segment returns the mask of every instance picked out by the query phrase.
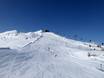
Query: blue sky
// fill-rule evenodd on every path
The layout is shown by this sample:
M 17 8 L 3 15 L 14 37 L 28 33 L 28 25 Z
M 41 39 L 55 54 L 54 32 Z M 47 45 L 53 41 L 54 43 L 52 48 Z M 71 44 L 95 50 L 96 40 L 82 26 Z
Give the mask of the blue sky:
M 68 35 L 72 34 L 72 35 L 76 34 L 81 37 L 82 37 L 87 40 L 93 40 L 97 42 L 104 42 L 104 35 L 103 37 L 104 31 L 104 0 L 0 0 L 0 32 L 8 30 L 11 30 L 16 29 L 20 31 L 26 31 L 24 32 L 31 31 L 35 31 L 37 30 L 46 28 L 49 29 L 49 30 L 63 35 L 63 34 Z

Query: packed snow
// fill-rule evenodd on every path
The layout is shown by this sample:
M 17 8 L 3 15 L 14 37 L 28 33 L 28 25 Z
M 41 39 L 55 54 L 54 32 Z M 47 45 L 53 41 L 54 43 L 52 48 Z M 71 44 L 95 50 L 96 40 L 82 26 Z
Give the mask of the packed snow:
M 63 37 L 51 32 L 43 32 L 41 29 L 40 31 L 23 33 L 24 32 L 18 32 L 15 30 L 11 31 L 9 31 L 1 33 L 0 34 L 0 78 L 104 78 L 104 53 L 103 48 L 104 46 L 100 47 L 97 47 L 97 44 L 93 43 L 83 42 L 65 38 L 66 37 Z

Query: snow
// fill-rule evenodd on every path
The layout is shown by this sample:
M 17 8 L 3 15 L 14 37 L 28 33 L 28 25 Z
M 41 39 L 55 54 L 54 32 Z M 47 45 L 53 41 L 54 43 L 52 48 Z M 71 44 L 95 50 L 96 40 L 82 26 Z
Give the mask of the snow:
M 29 43 L 34 41 L 37 37 L 41 35 L 41 30 L 36 32 L 20 33 L 16 33 L 18 32 L 15 30 L 11 31 L 9 31 L 1 33 L 0 34 L 0 47 L 8 47 L 13 49 L 17 49 L 23 47 L 25 47 L 23 46 Z
M 84 42 L 74 40 L 63 37 L 55 34 L 51 32 L 42 32 L 42 30 L 41 30 L 34 32 L 25 32 L 27 33 L 20 32 L 20 33 L 15 30 L 11 31 L 9 31 L 1 33 L 0 34 L 0 78 L 103 78 L 104 76 L 104 55 L 104 51 L 101 51 L 101 48 L 99 48 L 98 49 L 97 44 Z M 88 54 L 89 52 L 91 56 L 89 58 Z M 89 45 L 92 45 L 92 47 L 89 47 Z M 95 50 L 92 49 L 96 48 L 95 49 Z

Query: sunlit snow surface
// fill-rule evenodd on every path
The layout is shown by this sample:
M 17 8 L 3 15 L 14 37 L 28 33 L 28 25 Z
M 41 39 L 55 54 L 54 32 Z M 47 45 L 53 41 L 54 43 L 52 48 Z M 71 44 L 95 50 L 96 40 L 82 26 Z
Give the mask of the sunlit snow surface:
M 77 41 L 65 38 L 50 32 L 45 32 L 39 31 L 35 32 L 23 33 L 18 33 L 15 29 L 14 31 L 10 31 L 2 33 L 0 33 L 0 74 L 0 78 L 104 78 L 104 71 L 103 73 L 104 65 L 103 67 L 104 61 L 104 51 L 101 51 L 101 49 L 95 46 L 97 45 L 95 44 Z M 88 57 L 88 53 L 95 54 L 97 55 L 95 56 Z M 91 47 L 90 49 L 89 44 L 91 44 L 93 47 Z M 95 50 L 93 50 L 93 48 L 97 49 Z

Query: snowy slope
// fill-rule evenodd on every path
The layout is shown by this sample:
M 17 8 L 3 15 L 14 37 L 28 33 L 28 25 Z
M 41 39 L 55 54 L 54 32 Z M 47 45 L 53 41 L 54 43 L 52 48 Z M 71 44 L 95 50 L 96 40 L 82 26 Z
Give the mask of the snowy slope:
M 41 35 L 40 31 L 41 33 L 41 30 L 36 32 L 32 32 L 24 33 L 21 32 L 19 33 L 15 30 L 11 31 L 7 31 L 2 33 L 0 33 L 0 47 L 4 47 L 3 48 L 7 47 L 15 49 L 23 47 L 25 47 L 23 46 L 29 43 L 32 42 L 40 36 Z
M 96 44 L 84 42 L 76 41 L 71 39 L 67 39 L 51 32 L 42 32 L 41 30 L 36 32 L 22 33 L 18 33 L 18 32 L 14 30 L 15 31 L 11 31 L 0 33 L 0 74 L 0 78 L 104 78 L 103 66 L 104 60 L 104 52 L 100 50 L 102 49 L 97 47 L 96 48 Z M 92 55 L 97 55 L 88 57 L 88 53 L 90 53 Z M 89 44 L 93 46 L 89 48 Z M 97 50 L 92 50 L 95 48 Z M 9 47 L 10 49 L 6 48 Z

